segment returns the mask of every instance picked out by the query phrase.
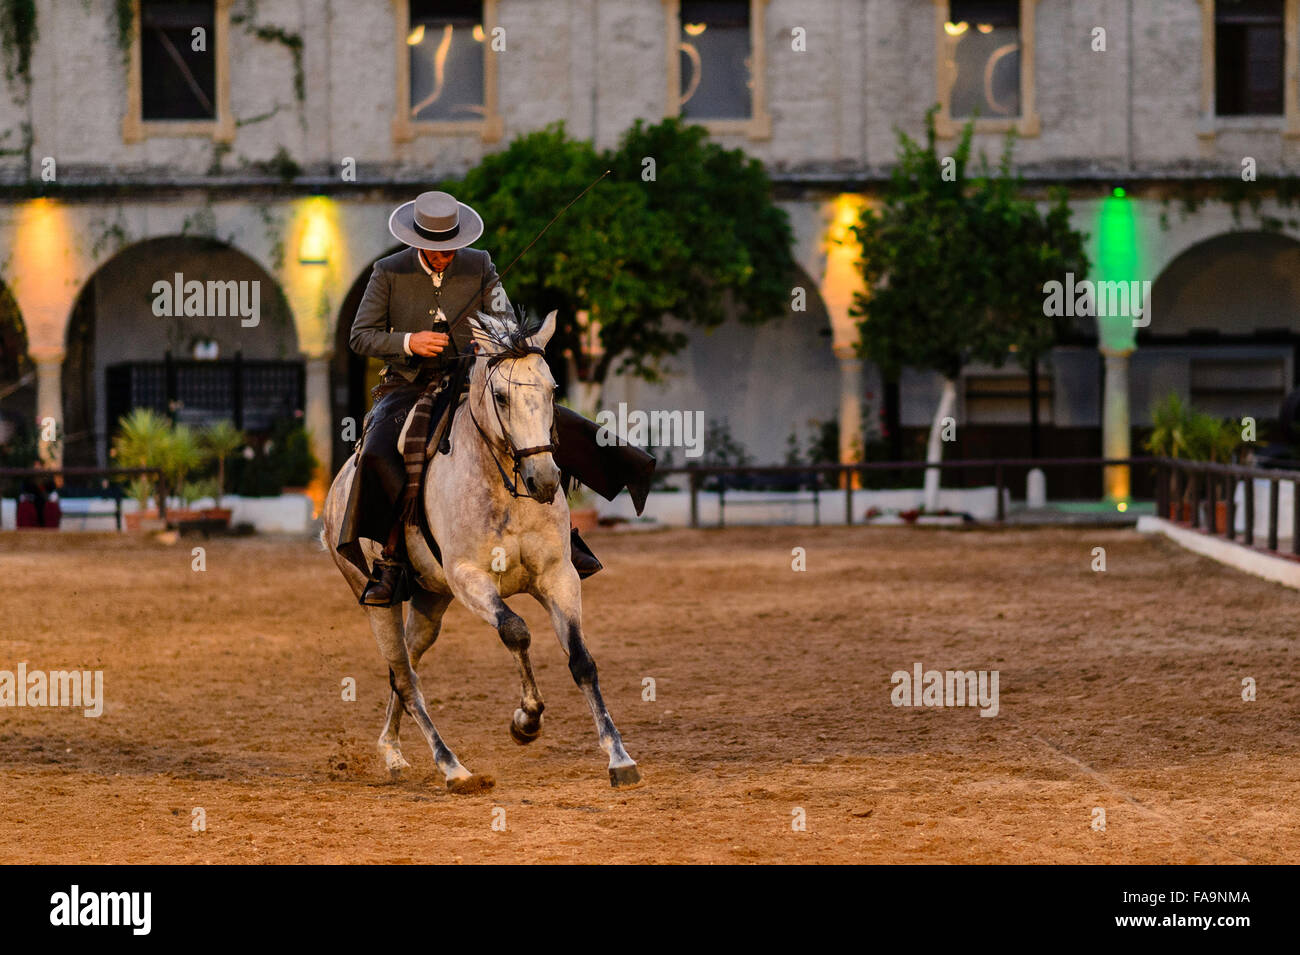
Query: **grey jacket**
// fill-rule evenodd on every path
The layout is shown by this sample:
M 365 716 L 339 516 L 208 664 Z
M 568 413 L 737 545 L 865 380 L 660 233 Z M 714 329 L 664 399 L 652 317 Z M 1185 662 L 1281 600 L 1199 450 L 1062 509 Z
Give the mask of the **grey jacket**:
M 386 360 L 385 373 L 393 372 L 408 380 L 414 380 L 422 369 L 441 370 L 450 366 L 450 356 L 467 353 L 472 341 L 471 321 L 474 311 L 499 314 L 503 309 L 493 308 L 504 300 L 505 314 L 512 314 L 508 300 L 498 299 L 496 288 L 486 291 L 461 322 L 451 331 L 453 344 L 433 359 L 406 355 L 404 344 L 406 333 L 433 330 L 436 311 L 440 306 L 448 322 L 453 322 L 470 303 L 497 278 L 497 272 L 488 252 L 470 248 L 458 250 L 444 273 L 441 289 L 436 288 L 420 262 L 417 250 L 409 247 L 376 262 L 351 328 L 349 343 L 354 353 Z

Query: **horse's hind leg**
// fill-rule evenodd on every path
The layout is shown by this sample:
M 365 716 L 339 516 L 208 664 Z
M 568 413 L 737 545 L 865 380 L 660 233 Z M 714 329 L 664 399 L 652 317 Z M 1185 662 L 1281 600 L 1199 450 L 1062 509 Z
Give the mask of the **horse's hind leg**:
M 450 595 L 434 594 L 417 588 L 412 597 L 406 618 L 405 641 L 412 668 L 417 670 L 422 657 L 432 646 L 438 637 L 442 616 L 452 599 Z M 400 752 L 399 733 L 403 707 L 398 694 L 394 689 L 390 694 L 384 728 L 378 742 L 378 750 L 390 775 L 398 777 L 411 766 Z
M 510 727 L 510 735 L 515 742 L 524 745 L 536 739 L 541 733 L 544 704 L 533 672 L 530 654 L 531 636 L 525 622 L 507 606 L 500 596 L 495 584 L 489 576 L 471 568 L 459 570 L 454 582 L 458 596 L 466 606 L 496 629 L 503 643 L 515 658 L 519 670 L 521 683 L 521 701 L 513 715 Z
M 444 774 L 448 788 L 454 792 L 479 792 L 494 785 L 490 777 L 475 775 L 466 769 L 441 739 L 429 715 L 418 677 L 408 652 L 403 631 L 400 607 L 367 607 L 367 615 L 381 653 L 388 662 L 391 687 L 401 700 L 404 709 L 415 721 L 431 749 L 437 766 Z
M 579 578 L 571 565 L 565 565 L 546 581 L 538 596 L 549 611 L 559 642 L 568 655 L 570 672 L 587 700 L 597 728 L 600 746 L 609 756 L 608 770 L 612 787 L 636 786 L 641 780 L 639 769 L 624 748 L 621 737 L 608 712 L 598 685 L 597 668 L 583 640 L 581 621 L 581 594 Z

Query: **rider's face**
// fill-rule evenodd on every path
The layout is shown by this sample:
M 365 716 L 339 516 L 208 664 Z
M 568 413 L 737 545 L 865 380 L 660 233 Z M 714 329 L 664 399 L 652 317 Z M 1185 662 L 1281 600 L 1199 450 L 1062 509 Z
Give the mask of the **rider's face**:
M 423 250 L 422 254 L 431 268 L 436 271 L 443 271 L 451 262 L 455 255 L 454 251 L 435 251 Z

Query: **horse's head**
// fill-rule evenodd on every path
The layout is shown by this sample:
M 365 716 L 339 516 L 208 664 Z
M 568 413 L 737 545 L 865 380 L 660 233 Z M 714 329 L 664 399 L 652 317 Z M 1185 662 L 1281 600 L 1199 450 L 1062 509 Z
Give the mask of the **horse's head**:
M 556 311 L 552 311 L 538 329 L 529 335 L 514 322 L 478 312 L 472 326 L 479 357 L 470 378 L 470 406 L 477 422 L 496 453 L 510 457 L 517 475 L 516 490 L 543 504 L 551 503 L 559 489 L 561 477 L 553 456 L 555 382 L 544 359 L 544 350 L 555 329 Z

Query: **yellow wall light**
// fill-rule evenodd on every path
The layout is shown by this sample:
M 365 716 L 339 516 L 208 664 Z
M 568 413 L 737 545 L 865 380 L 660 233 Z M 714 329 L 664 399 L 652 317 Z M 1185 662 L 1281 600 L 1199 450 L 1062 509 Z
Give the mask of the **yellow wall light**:
M 328 264 L 333 229 L 327 212 L 322 204 L 328 200 L 314 202 L 306 217 L 299 243 L 298 260 L 301 265 L 323 265 Z

